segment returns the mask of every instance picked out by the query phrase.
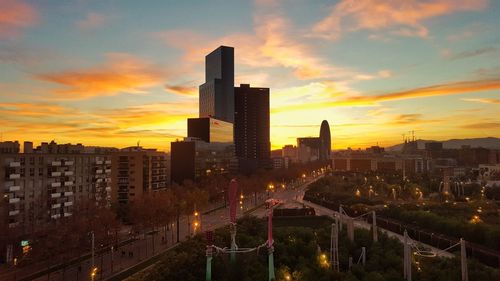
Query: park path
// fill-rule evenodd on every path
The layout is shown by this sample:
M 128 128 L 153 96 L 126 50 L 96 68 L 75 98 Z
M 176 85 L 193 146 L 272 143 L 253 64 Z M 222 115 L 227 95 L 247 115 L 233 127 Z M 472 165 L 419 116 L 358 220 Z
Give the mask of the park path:
M 323 215 L 328 216 L 332 218 L 339 217 L 339 212 L 334 210 L 329 209 L 323 206 L 304 200 L 302 196 L 296 201 L 298 202 L 315 209 L 317 215 Z M 419 244 L 423 246 L 423 248 L 429 249 L 437 255 L 437 256 L 442 257 L 451 258 L 455 256 L 455 255 L 451 253 L 417 241 L 415 241 Z M 379 231 L 385 233 L 388 237 L 398 239 L 403 244 L 404 238 L 402 235 L 389 231 L 378 226 Z M 372 225 L 365 221 L 355 220 L 353 225 L 357 228 L 360 228 L 370 230 Z

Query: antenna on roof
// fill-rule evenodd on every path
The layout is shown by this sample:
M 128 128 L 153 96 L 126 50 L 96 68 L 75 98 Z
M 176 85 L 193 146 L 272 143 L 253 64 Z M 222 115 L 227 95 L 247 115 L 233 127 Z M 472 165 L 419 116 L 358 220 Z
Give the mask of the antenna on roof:
M 140 145 L 140 140 L 138 140 L 137 143 L 137 147 L 141 146 Z

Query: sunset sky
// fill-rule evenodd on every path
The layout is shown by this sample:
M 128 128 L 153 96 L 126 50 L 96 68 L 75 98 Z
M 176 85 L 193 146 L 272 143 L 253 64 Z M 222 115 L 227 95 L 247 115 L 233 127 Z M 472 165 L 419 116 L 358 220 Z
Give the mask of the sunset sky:
M 236 82 L 271 88 L 271 140 L 273 149 L 294 143 L 298 136 L 318 136 L 321 120 L 326 119 L 330 122 L 334 149 L 365 147 L 378 144 L 384 146 L 398 143 L 408 131 L 414 130 L 418 138 L 442 140 L 453 138 L 500 136 L 500 1 L 476 0 L 394 0 L 382 1 L 360 0 L 330 1 L 282 0 L 232 1 L 116 0 L 102 1 L 0 0 L 0 132 L 3 140 L 57 141 L 119 147 L 132 146 L 140 140 L 142 146 L 169 150 L 171 141 L 186 136 L 186 118 L 198 116 L 198 86 L 204 82 L 204 56 L 220 45 L 235 46 Z

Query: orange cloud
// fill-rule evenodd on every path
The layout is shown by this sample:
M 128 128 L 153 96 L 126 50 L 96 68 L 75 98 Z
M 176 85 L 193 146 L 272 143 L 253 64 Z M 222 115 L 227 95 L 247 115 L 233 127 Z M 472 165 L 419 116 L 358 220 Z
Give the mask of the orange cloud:
M 97 28 L 102 26 L 107 22 L 107 18 L 102 14 L 94 12 L 89 12 L 84 19 L 77 21 L 76 24 L 77 27 L 82 30 L 88 30 Z
M 69 99 L 85 99 L 103 95 L 110 96 L 122 93 L 128 93 L 137 94 L 144 93 L 144 88 L 150 87 L 160 83 L 164 75 L 164 71 L 159 68 L 152 65 L 145 61 L 131 55 L 123 53 L 111 53 L 107 55 L 107 59 L 105 63 L 94 67 L 80 70 L 66 71 L 56 73 L 42 74 L 35 76 L 41 80 L 58 84 L 64 87 L 56 90 L 55 93 L 58 98 Z
M 134 145 L 139 140 L 150 147 L 157 147 L 168 151 L 168 142 L 182 138 L 186 133 L 186 118 L 196 116 L 197 108 L 193 102 L 189 101 L 182 102 L 146 104 L 114 109 L 95 108 L 84 112 L 60 105 L 45 103 L 0 103 L 0 114 L 4 117 L 0 122 L 4 139 L 31 140 L 37 142 L 55 139 L 60 142 L 80 142 L 91 145 L 109 145 L 119 147 Z
M 500 99 L 486 98 L 463 98 L 460 100 L 466 101 L 475 102 L 491 104 L 500 104 Z
M 461 126 L 461 128 L 475 130 L 487 130 L 500 129 L 500 122 L 483 122 L 479 123 L 474 123 Z
M 38 13 L 33 6 L 27 3 L 23 0 L 0 0 L 0 39 L 6 39 L 13 38 L 17 37 L 22 30 L 35 24 L 38 22 Z
M 185 86 L 179 85 L 165 85 L 165 89 L 168 93 L 169 92 L 180 95 L 189 96 L 197 96 L 198 94 L 198 88 L 196 87 Z
M 392 32 L 399 35 L 425 37 L 430 33 L 423 23 L 427 19 L 462 11 L 476 11 L 484 9 L 488 6 L 489 0 L 463 0 L 459 1 L 449 0 L 434 0 L 430 1 L 408 0 L 404 1 L 394 0 L 385 1 L 367 0 L 342 0 L 341 2 L 332 7 L 330 14 L 315 25 L 312 29 L 316 36 L 331 40 L 339 38 L 345 29 L 352 31 L 363 29 L 378 30 L 392 28 Z
M 436 96 L 452 95 L 459 94 L 500 89 L 500 78 L 495 79 L 470 81 L 462 81 L 445 84 L 435 85 L 403 91 L 394 92 L 385 94 L 375 95 L 350 95 L 347 93 L 340 94 L 336 93 L 334 97 L 318 102 L 314 102 L 290 104 L 285 106 L 277 106 L 272 108 L 272 112 L 280 112 L 294 110 L 308 110 L 328 107 L 351 106 L 375 106 L 382 102 L 385 102 L 398 100 L 420 98 Z
M 50 104 L 46 103 L 0 103 L 0 115 L 6 117 L 10 116 L 33 117 L 43 117 L 57 115 L 67 114 L 71 113 L 73 114 L 76 112 L 72 109 L 69 109 L 59 105 Z
M 418 124 L 431 123 L 439 122 L 442 120 L 434 120 L 422 119 L 423 115 L 421 114 L 399 114 L 401 115 L 397 115 L 393 116 L 391 121 L 387 122 L 386 121 L 386 125 L 397 125 L 395 126 L 404 125 L 414 125 Z
M 279 1 L 256 1 L 256 10 L 254 14 L 254 28 L 253 33 L 235 33 L 215 39 L 190 30 L 170 30 L 156 33 L 155 36 L 170 46 L 184 50 L 183 60 L 188 63 L 196 64 L 199 68 L 206 54 L 221 45 L 235 46 L 235 54 L 236 64 L 252 67 L 284 67 L 290 69 L 295 77 L 303 80 L 331 77 L 356 77 L 358 73 L 328 64 L 315 54 L 315 50 L 305 43 L 305 40 L 300 40 L 301 35 L 294 34 L 295 30 L 289 21 L 281 14 Z M 387 76 L 390 72 L 384 72 L 380 74 Z

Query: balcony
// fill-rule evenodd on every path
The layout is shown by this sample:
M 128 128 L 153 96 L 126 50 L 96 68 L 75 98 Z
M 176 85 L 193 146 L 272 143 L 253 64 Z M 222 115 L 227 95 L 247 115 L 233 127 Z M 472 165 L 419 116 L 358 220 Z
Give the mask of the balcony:
M 69 201 L 71 202 L 65 202 L 64 205 L 65 207 L 70 206 L 74 205 L 73 204 L 73 202 Z
M 19 224 L 19 222 L 15 222 L 13 223 L 9 223 L 8 227 L 9 225 L 9 228 L 14 228 L 18 226 Z
M 107 160 L 106 159 L 105 164 L 110 165 L 111 164 L 111 160 Z
M 20 198 L 10 198 L 9 201 L 9 203 L 14 204 L 20 202 Z
M 64 174 L 66 176 L 72 176 L 73 175 L 73 171 L 65 171 Z
M 61 166 L 61 161 L 52 161 L 51 164 L 53 166 Z
M 12 161 L 14 162 L 10 162 L 9 166 L 12 167 L 20 167 L 21 165 L 21 163 L 17 161 Z
M 61 207 L 61 204 L 59 203 L 55 204 L 54 204 L 50 207 L 53 209 L 57 209 Z
M 108 192 L 112 191 L 111 190 L 111 188 L 112 187 L 108 186 L 104 189 Z
M 73 184 L 73 181 L 65 181 L 64 184 L 64 186 L 73 186 L 74 182 Z
M 100 183 L 104 181 L 103 180 L 102 178 L 98 178 L 97 180 L 96 178 L 96 183 Z
M 74 161 L 66 161 L 63 163 L 67 166 L 72 166 L 74 163 Z
M 11 192 L 20 191 L 21 187 L 19 186 L 11 186 L 7 189 Z
M 56 219 L 60 218 L 62 216 L 59 214 L 55 214 L 51 216 L 51 218 Z
M 57 172 L 52 172 L 51 175 L 53 177 L 60 177 L 61 176 L 61 172 L 55 171 Z
M 21 212 L 18 210 L 12 210 L 14 211 L 9 211 L 9 216 L 14 216 L 19 214 Z
M 14 173 L 15 174 L 10 174 L 9 177 L 9 179 L 12 179 L 10 180 L 15 179 L 20 179 L 20 174 Z
M 61 182 L 55 182 L 51 183 L 51 186 L 54 187 L 61 187 Z
M 64 217 L 68 217 L 72 215 L 72 213 L 65 212 L 64 215 Z
M 64 196 L 72 196 L 73 194 L 73 192 L 71 191 L 67 192 L 64 192 Z
M 96 174 L 102 174 L 103 172 L 103 170 L 101 169 L 97 169 L 96 172 Z
M 106 169 L 105 172 L 107 174 L 111 173 L 111 169 Z
M 51 196 L 51 198 L 57 198 L 61 197 L 61 193 L 52 193 Z
M 103 161 L 101 160 L 97 160 L 95 164 L 98 165 L 102 165 L 103 163 Z

